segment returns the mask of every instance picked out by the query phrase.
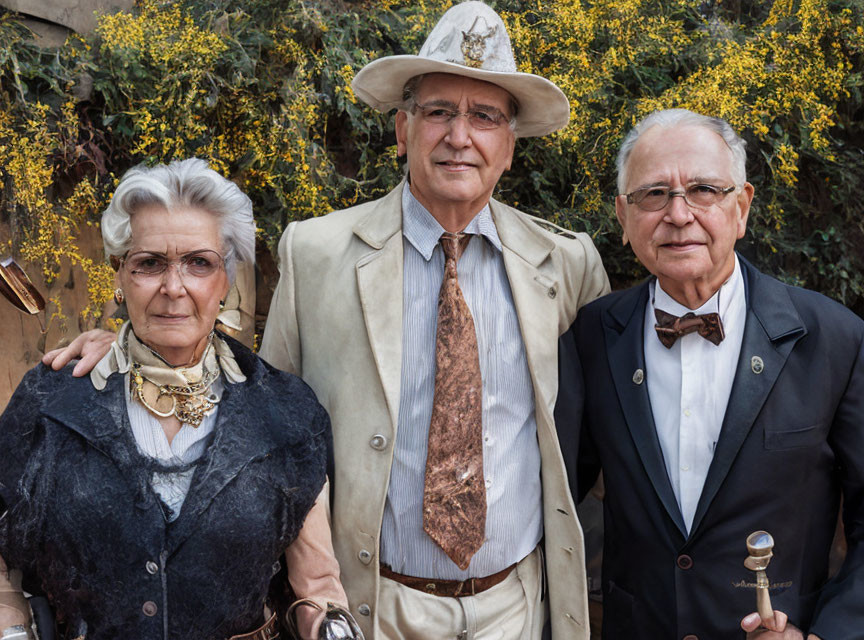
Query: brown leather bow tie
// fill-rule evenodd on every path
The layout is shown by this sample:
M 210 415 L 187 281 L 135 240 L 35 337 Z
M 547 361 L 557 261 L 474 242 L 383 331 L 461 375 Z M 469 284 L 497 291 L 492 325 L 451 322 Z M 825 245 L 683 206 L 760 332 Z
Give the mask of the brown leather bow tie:
M 680 317 L 655 308 L 655 316 L 657 320 L 655 327 L 659 340 L 667 348 L 671 348 L 679 337 L 695 332 L 714 344 L 719 345 L 725 337 L 724 331 L 719 313 L 713 313 L 698 315 L 690 312 Z

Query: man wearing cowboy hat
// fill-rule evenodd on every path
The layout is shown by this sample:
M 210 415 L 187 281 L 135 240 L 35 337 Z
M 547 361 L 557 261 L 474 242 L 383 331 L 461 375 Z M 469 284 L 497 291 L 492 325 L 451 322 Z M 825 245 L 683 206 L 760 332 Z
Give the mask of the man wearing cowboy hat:
M 465 2 L 448 10 L 417 54 L 380 58 L 362 69 L 351 84 L 357 96 L 379 110 L 398 109 L 395 122 L 399 154 L 407 157 L 408 178 L 382 199 L 287 226 L 279 246 L 281 274 L 261 346 L 261 355 L 274 365 L 302 376 L 331 415 L 335 454 L 332 512 L 333 540 L 352 612 L 369 638 L 527 640 L 540 637 L 548 616 L 554 639 L 589 638 L 582 537 L 551 415 L 557 389 L 557 342 L 583 304 L 609 291 L 598 252 L 585 234 L 551 234 L 551 226 L 490 198 L 502 173 L 510 167 L 516 137 L 543 136 L 568 124 L 569 101 L 552 82 L 518 71 L 501 17 L 482 2 Z
M 380 111 L 398 108 L 395 123 L 399 155 L 407 156 L 408 179 L 382 199 L 288 226 L 279 245 L 281 276 L 272 304 L 260 354 L 276 366 L 301 374 L 331 414 L 335 445 L 333 520 L 334 542 L 351 608 L 367 635 L 377 638 L 539 638 L 549 605 L 553 638 L 588 638 L 588 626 L 582 538 L 551 417 L 557 381 L 556 339 L 569 327 L 579 307 L 609 290 L 598 254 L 586 234 L 555 235 L 529 216 L 490 198 L 502 173 L 510 167 L 516 137 L 543 136 L 568 124 L 569 102 L 555 84 L 534 75 L 517 72 L 505 25 L 493 10 L 479 1 L 451 7 L 436 26 L 418 54 L 380 58 L 362 69 L 351 84 L 357 96 Z M 545 539 L 547 595 L 544 591 L 540 539 Z

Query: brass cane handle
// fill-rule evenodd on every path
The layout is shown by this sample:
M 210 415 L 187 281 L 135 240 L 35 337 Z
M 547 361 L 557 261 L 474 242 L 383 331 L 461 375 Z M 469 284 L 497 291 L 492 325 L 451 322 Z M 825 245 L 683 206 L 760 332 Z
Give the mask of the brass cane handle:
M 757 531 L 752 533 L 747 537 L 746 544 L 749 555 L 744 562 L 745 567 L 755 572 L 756 580 L 757 610 L 763 622 L 766 626 L 773 621 L 774 615 L 769 593 L 769 581 L 766 573 L 766 569 L 773 555 L 774 539 L 767 531 Z

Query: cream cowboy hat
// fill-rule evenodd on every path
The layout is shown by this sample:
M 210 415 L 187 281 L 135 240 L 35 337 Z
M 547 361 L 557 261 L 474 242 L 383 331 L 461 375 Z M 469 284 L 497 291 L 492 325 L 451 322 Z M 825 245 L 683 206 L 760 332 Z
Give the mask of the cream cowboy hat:
M 470 1 L 452 6 L 438 22 L 417 55 L 400 55 L 383 57 L 369 63 L 357 73 L 351 85 L 355 94 L 370 106 L 385 112 L 401 106 L 403 88 L 412 77 L 429 73 L 447 73 L 465 76 L 492 83 L 508 91 L 518 103 L 515 131 L 517 137 L 543 136 L 567 125 L 570 113 L 568 100 L 562 91 L 553 83 L 537 75 L 517 72 L 509 37 L 502 20 L 494 10 L 482 2 Z

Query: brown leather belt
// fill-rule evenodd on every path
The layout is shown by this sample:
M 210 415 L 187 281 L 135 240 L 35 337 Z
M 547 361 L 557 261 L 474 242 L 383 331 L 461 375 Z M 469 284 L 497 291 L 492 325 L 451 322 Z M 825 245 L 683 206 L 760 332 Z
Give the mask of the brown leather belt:
M 445 597 L 461 597 L 475 595 L 483 592 L 502 582 L 512 571 L 517 566 L 514 564 L 494 574 L 479 578 L 470 578 L 463 581 L 429 579 L 404 575 L 392 571 L 388 565 L 380 564 L 380 575 L 411 588 L 433 595 Z
M 229 640 L 279 640 L 279 632 L 277 628 L 277 614 L 275 611 L 263 626 L 252 632 L 244 634 L 232 636 Z

